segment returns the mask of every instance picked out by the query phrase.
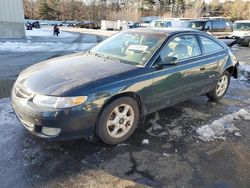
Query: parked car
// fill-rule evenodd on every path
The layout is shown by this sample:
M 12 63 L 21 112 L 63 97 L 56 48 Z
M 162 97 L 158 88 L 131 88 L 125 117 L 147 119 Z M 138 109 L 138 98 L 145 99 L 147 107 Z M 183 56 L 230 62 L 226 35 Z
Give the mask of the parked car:
M 62 26 L 60 22 L 53 22 L 49 25 L 54 26 Z
M 128 22 L 127 26 L 129 29 L 142 27 L 140 23 L 136 22 Z
M 227 34 L 233 31 L 232 22 L 228 20 L 220 19 L 205 19 L 203 20 L 192 20 L 184 22 L 182 25 L 184 28 L 188 28 L 195 29 L 201 31 L 205 31 L 211 33 L 212 35 L 219 36 L 226 36 L 230 34 Z
M 234 22 L 233 27 L 233 32 L 232 36 L 237 39 L 237 43 L 243 46 L 247 46 L 250 47 L 250 20 L 240 20 L 242 21 L 238 21 Z
M 150 23 L 149 27 L 154 28 L 176 28 L 181 27 L 183 22 L 184 22 L 183 20 L 179 20 L 173 19 L 174 20 L 168 19 L 170 20 L 155 20 Z
M 34 28 L 38 29 L 41 28 L 40 25 L 41 24 L 37 21 L 35 21 L 31 23 L 32 22 L 27 21 L 25 24 L 27 30 L 32 30 Z
M 81 21 L 83 22 L 78 22 L 76 25 L 76 27 L 84 28 L 91 29 L 100 29 L 100 26 L 97 22 L 93 21 Z
M 50 139 L 62 139 L 88 136 L 95 134 L 104 142 L 108 144 L 117 144 L 123 142 L 131 136 L 139 122 L 148 114 L 181 102 L 195 96 L 207 94 L 208 98 L 216 101 L 221 99 L 225 94 L 228 88 L 231 76 L 237 77 L 237 60 L 228 47 L 217 39 L 207 33 L 188 29 L 157 29 L 142 28 L 123 31 L 102 42 L 88 52 L 76 54 L 49 60 L 34 65 L 21 72 L 14 84 L 11 97 L 13 109 L 20 121 L 29 131 L 38 136 Z
M 76 23 L 70 23 L 66 26 L 71 27 L 76 27 Z
M 24 25 L 26 26 L 26 30 L 32 30 L 33 29 L 32 25 L 28 22 Z

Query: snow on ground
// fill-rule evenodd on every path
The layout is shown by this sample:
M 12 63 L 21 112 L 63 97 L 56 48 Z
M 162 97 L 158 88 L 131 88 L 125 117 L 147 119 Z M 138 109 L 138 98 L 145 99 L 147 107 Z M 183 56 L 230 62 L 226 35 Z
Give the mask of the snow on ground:
M 52 37 L 53 35 L 53 28 L 42 28 L 40 29 L 26 30 L 26 37 Z M 60 33 L 58 37 L 59 38 L 66 38 L 75 36 L 77 34 L 73 34 L 68 32 L 60 31 Z
M 13 124 L 18 123 L 18 121 L 15 115 L 11 106 L 10 98 L 3 98 L 5 99 L 0 99 L 0 126 L 2 125 L 9 124 Z
M 243 63 L 245 62 L 240 62 L 238 69 L 239 76 L 239 80 L 250 80 L 250 65 L 248 64 Z
M 233 133 L 237 136 L 241 136 L 239 129 L 234 125 L 235 121 L 240 120 L 238 119 L 242 118 L 245 120 L 250 120 L 250 110 L 242 109 L 240 109 L 240 110 L 232 114 L 228 114 L 222 117 L 217 120 L 213 121 L 211 124 L 205 125 L 197 129 L 196 132 L 201 140 L 206 141 L 213 141 L 217 139 L 221 139 L 225 140 L 225 134 L 228 133 Z
M 13 42 L 7 41 L 9 42 L 0 42 L 0 51 L 22 52 L 46 52 L 51 51 L 49 52 L 64 51 L 85 51 L 91 48 L 97 44 L 95 43 L 73 43 L 53 42 Z
M 68 51 L 84 51 L 88 50 L 97 44 L 96 43 L 95 41 L 89 43 L 78 41 L 79 42 L 74 42 L 79 36 L 79 34 L 71 33 L 63 31 L 61 31 L 59 37 L 55 36 L 53 36 L 53 30 L 49 28 L 42 28 L 40 29 L 35 29 L 26 31 L 26 39 L 28 40 L 20 40 L 12 41 L 14 40 L 4 41 L 0 42 L 0 51 L 17 52 L 46 52 L 51 51 L 49 52 Z

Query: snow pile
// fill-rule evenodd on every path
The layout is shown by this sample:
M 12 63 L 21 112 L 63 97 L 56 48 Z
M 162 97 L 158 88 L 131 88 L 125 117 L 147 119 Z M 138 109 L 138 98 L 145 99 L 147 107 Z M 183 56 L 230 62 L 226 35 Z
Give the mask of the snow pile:
M 247 120 L 250 120 L 250 111 L 248 111 L 244 109 L 240 109 L 239 111 L 234 114 L 236 114 L 235 119 L 240 119 L 239 117 L 240 115 L 243 119 Z
M 148 145 L 149 144 L 149 140 L 147 139 L 143 139 L 142 144 L 144 144 Z
M 9 98 L 4 98 L 6 99 L 0 99 L 0 127 L 1 125 L 10 124 L 14 124 L 18 123 L 18 121 L 15 115 L 11 106 L 11 103 Z
M 239 80 L 250 80 L 250 65 L 246 64 L 242 62 L 240 62 L 238 69 Z
M 7 41 L 9 42 L 0 42 L 0 51 L 22 52 L 48 52 L 67 51 L 85 51 L 93 47 L 97 43 L 82 43 L 84 44 L 78 43 L 72 43 L 52 42 L 33 42 L 35 43 L 27 42 L 11 42 Z
M 26 30 L 26 36 L 29 37 L 49 37 L 53 36 L 53 28 L 49 29 L 51 28 L 42 28 L 40 29 Z M 76 35 L 68 32 L 60 31 L 59 37 L 57 38 L 66 38 L 75 36 Z
M 200 139 L 204 141 L 212 141 L 216 139 L 221 139 L 225 140 L 225 133 L 233 133 L 237 136 L 239 136 L 241 135 L 239 131 L 239 129 L 234 126 L 234 122 L 235 120 L 239 120 L 240 118 L 241 117 L 246 120 L 250 120 L 250 112 L 244 109 L 240 109 L 240 110 L 232 114 L 229 114 L 224 116 L 219 119 L 214 121 L 210 124 L 209 125 L 205 125 L 197 129 L 196 131 L 199 136 Z

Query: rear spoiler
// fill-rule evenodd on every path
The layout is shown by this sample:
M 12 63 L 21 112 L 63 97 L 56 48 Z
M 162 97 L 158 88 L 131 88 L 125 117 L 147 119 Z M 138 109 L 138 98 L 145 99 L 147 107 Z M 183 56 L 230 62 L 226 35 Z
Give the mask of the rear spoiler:
M 231 48 L 233 45 L 237 44 L 237 40 L 232 38 L 226 37 L 222 38 L 218 38 L 220 41 L 224 43 Z

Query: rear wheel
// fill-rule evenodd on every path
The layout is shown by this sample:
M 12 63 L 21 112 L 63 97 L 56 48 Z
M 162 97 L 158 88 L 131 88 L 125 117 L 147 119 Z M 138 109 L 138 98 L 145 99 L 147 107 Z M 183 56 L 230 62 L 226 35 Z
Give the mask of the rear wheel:
M 100 116 L 96 129 L 97 135 L 103 142 L 114 145 L 120 143 L 124 141 L 130 137 L 134 131 L 139 121 L 139 108 L 137 102 L 133 99 L 129 97 L 122 97 L 116 100 L 115 100 L 105 107 L 103 111 Z
M 210 100 L 217 101 L 221 99 L 225 94 L 229 86 L 231 76 L 228 71 L 225 71 L 221 76 L 215 87 L 211 92 L 207 93 L 207 95 Z

